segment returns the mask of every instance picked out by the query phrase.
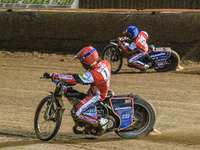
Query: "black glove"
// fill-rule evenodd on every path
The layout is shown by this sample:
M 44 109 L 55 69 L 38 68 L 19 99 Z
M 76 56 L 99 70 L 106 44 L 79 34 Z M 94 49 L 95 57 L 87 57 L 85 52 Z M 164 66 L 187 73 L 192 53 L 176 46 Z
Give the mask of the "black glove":
M 52 74 L 47 72 L 46 71 L 43 75 L 43 77 L 47 79 L 52 78 Z

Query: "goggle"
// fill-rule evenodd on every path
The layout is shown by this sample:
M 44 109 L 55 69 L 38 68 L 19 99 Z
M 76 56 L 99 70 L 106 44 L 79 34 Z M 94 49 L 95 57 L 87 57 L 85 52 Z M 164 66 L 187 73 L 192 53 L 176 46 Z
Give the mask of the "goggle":
M 97 50 L 94 48 L 91 50 L 83 56 L 80 60 L 82 63 L 83 61 L 83 60 L 91 54 Z M 74 58 L 77 58 L 77 55 L 75 55 Z

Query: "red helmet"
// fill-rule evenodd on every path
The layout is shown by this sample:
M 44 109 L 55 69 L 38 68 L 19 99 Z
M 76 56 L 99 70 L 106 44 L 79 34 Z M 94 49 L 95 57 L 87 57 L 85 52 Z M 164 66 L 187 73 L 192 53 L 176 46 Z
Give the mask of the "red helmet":
M 97 61 L 98 59 L 98 53 L 95 48 L 92 47 L 92 46 L 89 46 L 85 47 L 79 51 L 75 57 L 77 57 L 81 62 L 82 63 L 87 64 L 85 65 L 90 65 Z

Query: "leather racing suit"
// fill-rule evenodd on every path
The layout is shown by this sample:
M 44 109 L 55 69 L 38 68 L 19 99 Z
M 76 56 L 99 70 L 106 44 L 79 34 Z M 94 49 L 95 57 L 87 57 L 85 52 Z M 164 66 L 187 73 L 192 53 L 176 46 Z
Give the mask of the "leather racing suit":
M 82 120 L 88 122 L 93 125 L 96 126 L 99 124 L 99 118 L 95 117 L 88 116 L 81 114 L 85 111 L 91 106 L 98 101 L 103 101 L 106 97 L 107 93 L 109 89 L 109 85 L 111 72 L 111 68 L 110 64 L 106 61 L 104 60 L 100 60 L 102 61 L 97 61 L 97 63 L 92 66 L 91 65 L 91 69 L 81 74 L 60 74 L 54 73 L 53 75 L 53 79 L 56 80 L 60 80 L 71 84 L 75 84 L 79 83 L 84 84 L 90 84 L 90 87 L 87 93 L 87 96 L 74 106 L 76 108 L 76 112 L 75 113 L 77 117 Z
M 131 67 L 133 67 L 131 66 L 136 67 L 142 70 L 150 68 L 149 67 L 149 66 L 138 60 L 143 56 L 146 55 L 148 51 L 148 45 L 146 41 L 147 41 L 148 37 L 147 38 L 147 33 L 144 31 L 140 31 L 140 32 L 134 41 L 129 45 L 128 49 L 132 51 L 137 50 L 138 50 L 138 53 L 130 58 L 128 61 L 129 61 L 129 66 Z

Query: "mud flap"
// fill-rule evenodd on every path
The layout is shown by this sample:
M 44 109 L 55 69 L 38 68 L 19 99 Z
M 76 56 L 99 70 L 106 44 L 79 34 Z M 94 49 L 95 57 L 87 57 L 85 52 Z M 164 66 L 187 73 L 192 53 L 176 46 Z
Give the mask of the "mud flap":
M 120 122 L 119 126 L 117 130 L 119 131 L 128 127 L 132 125 L 133 123 L 134 107 L 134 100 L 132 98 L 128 97 L 120 97 L 116 98 L 111 98 L 109 99 L 111 106 L 112 109 L 115 115 L 119 118 Z

